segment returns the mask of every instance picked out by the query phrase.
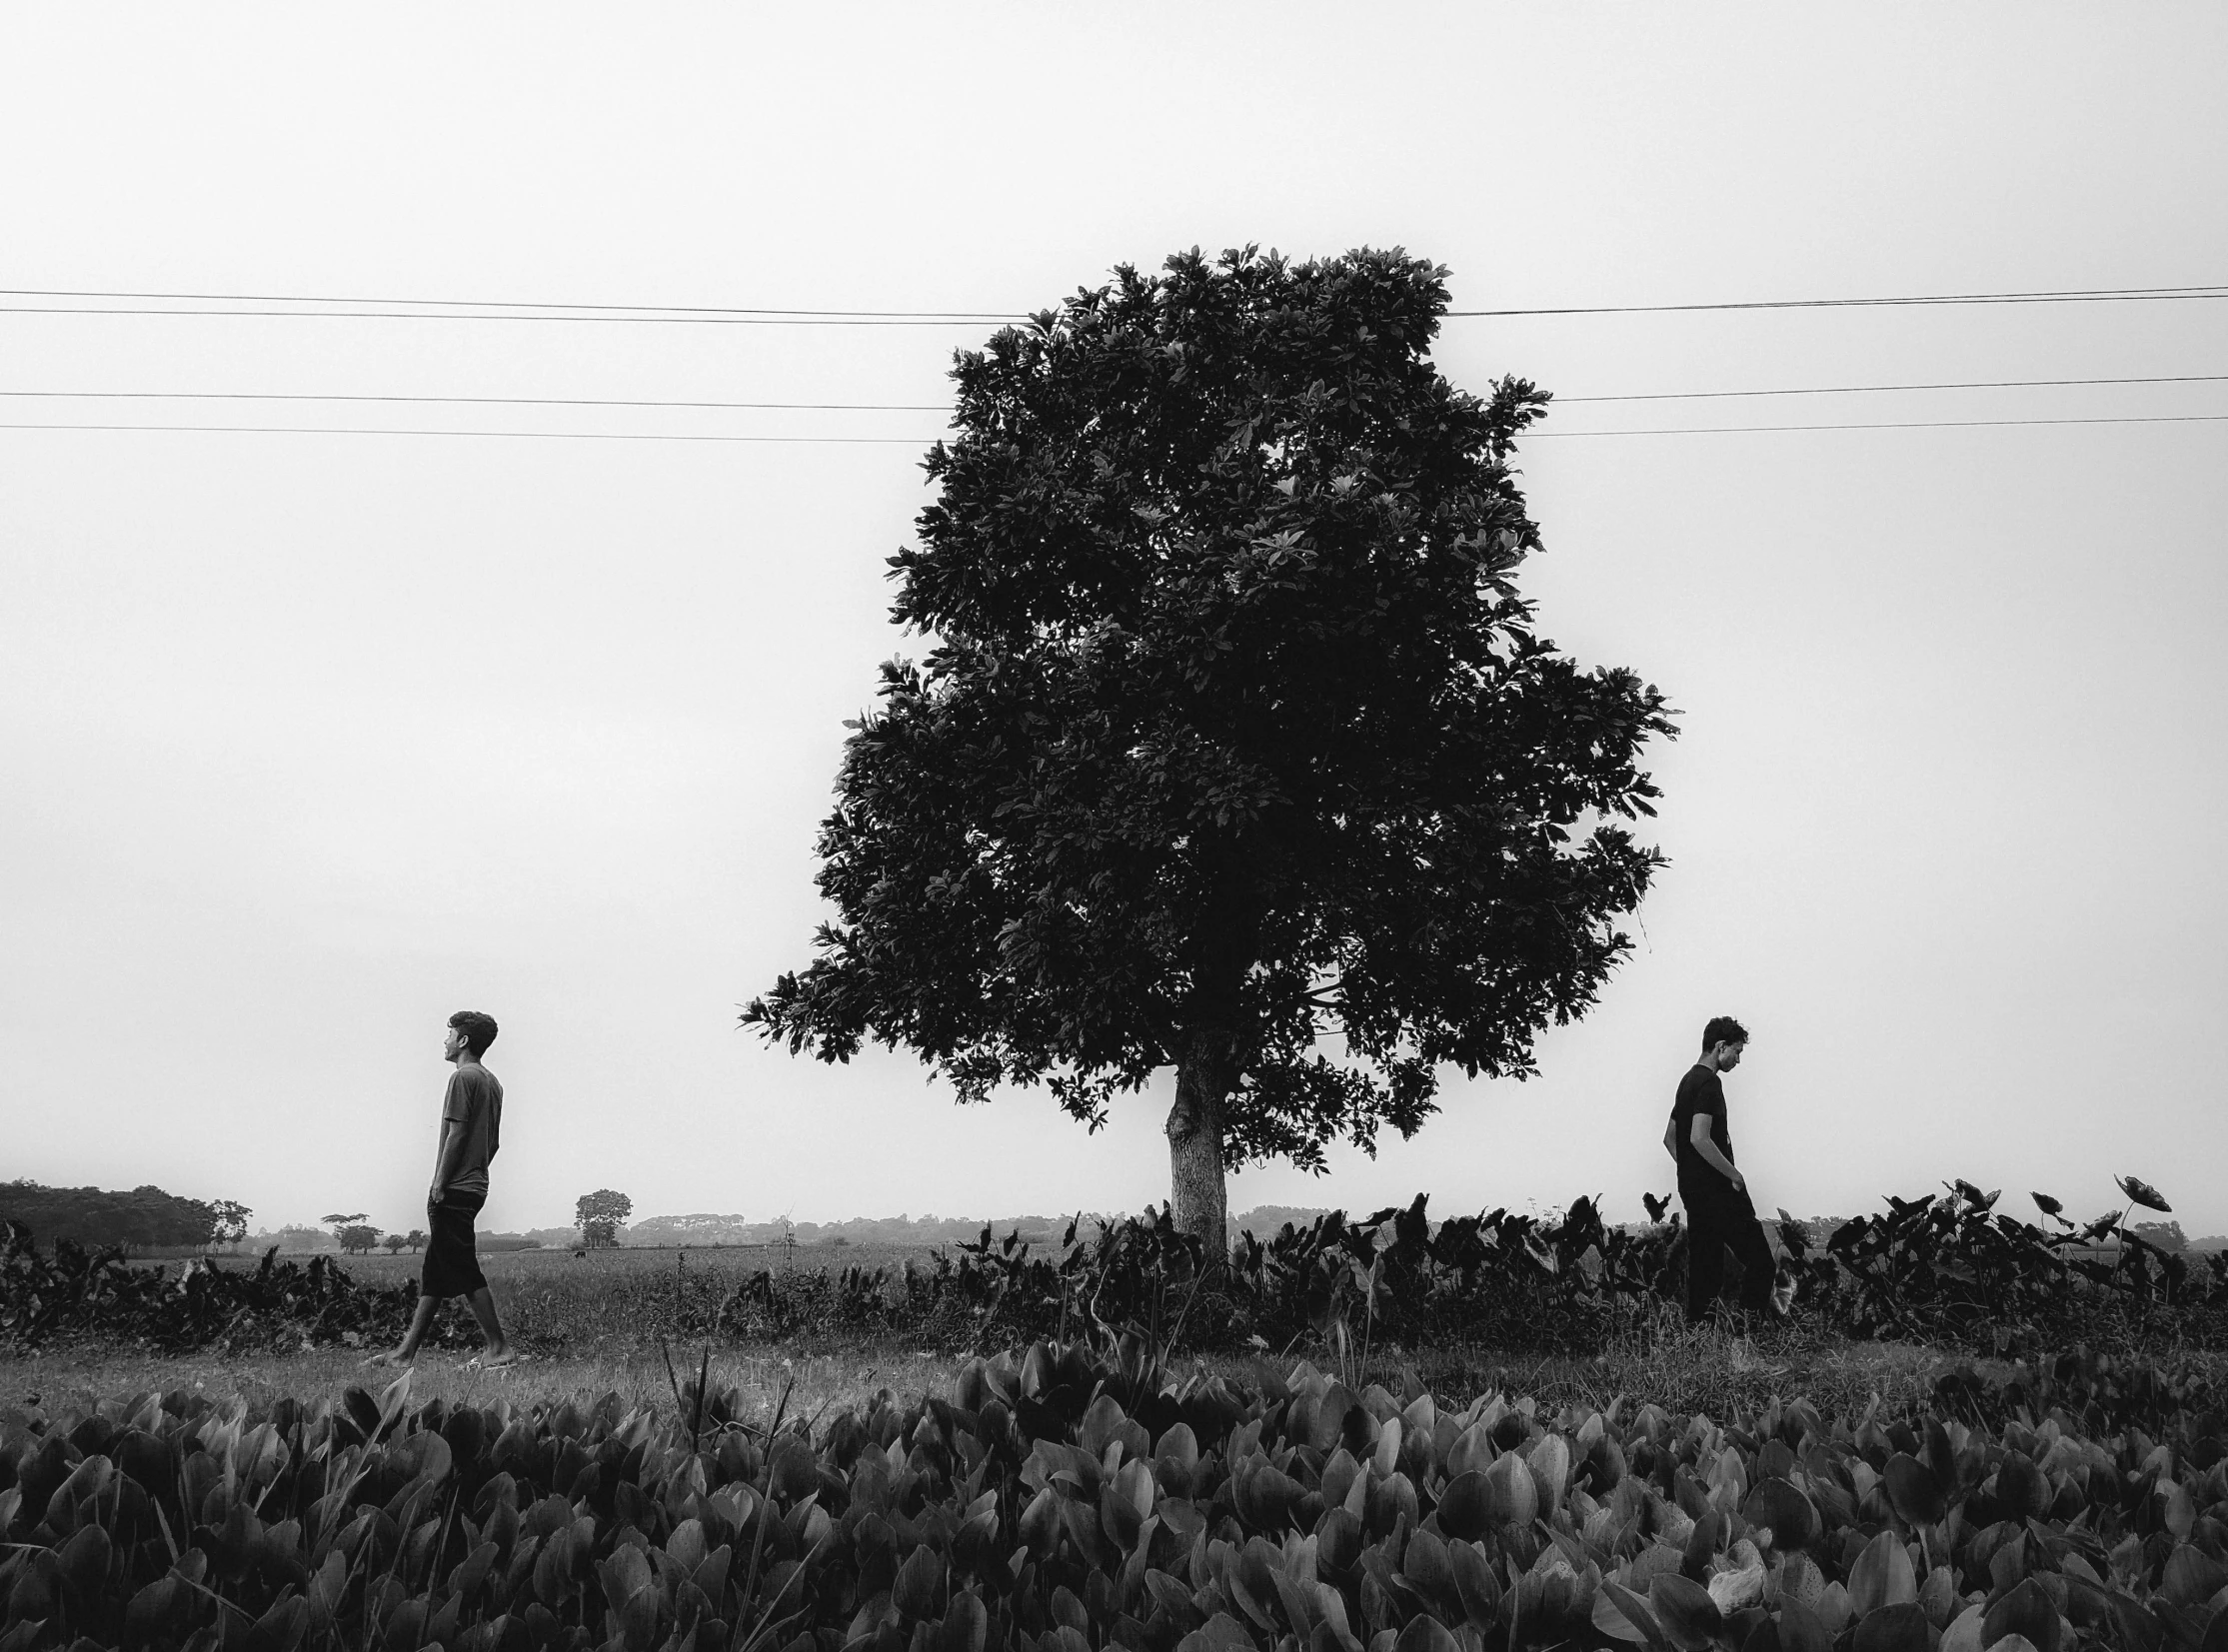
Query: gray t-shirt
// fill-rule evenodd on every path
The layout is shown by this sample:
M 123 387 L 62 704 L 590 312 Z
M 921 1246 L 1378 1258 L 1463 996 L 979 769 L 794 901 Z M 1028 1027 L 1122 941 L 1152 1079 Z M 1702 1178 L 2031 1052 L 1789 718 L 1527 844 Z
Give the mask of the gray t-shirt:
M 449 1081 L 443 1108 L 444 1122 L 441 1141 L 437 1148 L 436 1179 L 442 1172 L 442 1149 L 446 1147 L 451 1129 L 462 1130 L 465 1144 L 456 1172 L 444 1190 L 478 1193 L 484 1197 L 489 1189 L 488 1165 L 499 1149 L 503 1091 L 500 1081 L 482 1065 L 460 1063 Z

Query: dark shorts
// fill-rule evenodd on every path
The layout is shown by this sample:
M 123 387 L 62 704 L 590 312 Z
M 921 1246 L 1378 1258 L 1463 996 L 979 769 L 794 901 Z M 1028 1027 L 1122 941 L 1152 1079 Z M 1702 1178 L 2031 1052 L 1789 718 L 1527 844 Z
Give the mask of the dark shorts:
M 477 1261 L 473 1219 L 486 1200 L 484 1193 L 449 1193 L 440 1203 L 428 1202 L 429 1236 L 422 1272 L 422 1295 L 439 1298 L 467 1295 L 487 1283 Z

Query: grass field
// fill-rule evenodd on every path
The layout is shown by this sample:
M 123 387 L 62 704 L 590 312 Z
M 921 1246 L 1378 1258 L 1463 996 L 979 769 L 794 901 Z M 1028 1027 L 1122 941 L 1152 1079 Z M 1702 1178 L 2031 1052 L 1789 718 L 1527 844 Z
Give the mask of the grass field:
M 479 1261 L 493 1288 L 511 1282 L 662 1274 L 669 1281 L 712 1272 L 742 1277 L 761 1270 L 815 1271 L 853 1266 L 895 1267 L 908 1258 L 921 1262 L 935 1247 L 855 1244 L 842 1246 L 797 1246 L 793 1253 L 778 1245 L 735 1245 L 668 1248 L 627 1246 L 579 1253 L 562 1247 L 482 1252 Z M 377 1252 L 334 1257 L 362 1282 L 385 1284 L 419 1276 L 424 1261 L 423 1252 Z M 239 1259 L 219 1258 L 223 1266 L 252 1265 L 260 1258 L 244 1253 Z
M 1544 1404 L 1659 1404 L 1676 1416 L 1701 1411 L 1720 1417 L 1778 1396 L 1804 1395 L 1825 1410 L 1861 1409 L 1875 1393 L 1891 1415 L 1923 1407 L 1937 1377 L 1957 1356 L 1923 1346 L 1824 1339 L 1783 1330 L 1742 1337 L 1711 1326 L 1689 1331 L 1668 1321 L 1636 1331 L 1593 1357 L 1511 1357 L 1483 1347 L 1390 1349 L 1344 1376 L 1397 1387 L 1407 1371 L 1446 1402 L 1462 1403 L 1489 1389 L 1536 1397 Z M 674 1376 L 689 1384 L 708 1356 L 710 1385 L 740 1390 L 749 1413 L 769 1418 L 792 1383 L 791 1411 L 808 1415 L 860 1403 L 885 1387 L 905 1397 L 947 1393 L 965 1355 L 921 1349 L 886 1339 L 790 1348 L 720 1342 L 673 1345 L 671 1373 L 658 1342 L 608 1338 L 583 1351 L 537 1356 L 504 1372 L 474 1370 L 461 1350 L 427 1350 L 413 1377 L 413 1395 L 485 1402 L 500 1394 L 521 1405 L 585 1402 L 615 1391 L 630 1405 L 662 1409 L 675 1403 Z M 91 1409 L 96 1400 L 153 1389 L 198 1391 L 221 1401 L 239 1397 L 261 1403 L 286 1393 L 309 1402 L 354 1386 L 382 1387 L 393 1373 L 361 1368 L 361 1352 L 324 1349 L 294 1355 L 158 1356 L 86 1343 L 34 1355 L 0 1355 L 0 1407 L 36 1404 L 50 1411 Z M 1288 1355 L 1178 1357 L 1173 1374 L 1214 1371 L 1253 1385 L 1266 1373 L 1286 1375 L 1303 1359 L 1334 1371 L 1338 1362 L 1323 1350 L 1298 1349 Z

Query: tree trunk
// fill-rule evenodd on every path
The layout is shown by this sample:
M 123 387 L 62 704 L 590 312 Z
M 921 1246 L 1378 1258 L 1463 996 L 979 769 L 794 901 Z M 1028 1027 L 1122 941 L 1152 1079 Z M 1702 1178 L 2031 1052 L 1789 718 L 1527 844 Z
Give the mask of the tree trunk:
M 1189 1037 L 1177 1062 L 1175 1099 L 1164 1126 L 1170 1145 L 1172 1216 L 1177 1229 L 1203 1238 L 1211 1260 L 1224 1260 L 1228 1252 L 1223 1157 L 1222 1104 L 1231 1084 L 1227 1037 L 1216 1032 L 1195 1032 Z

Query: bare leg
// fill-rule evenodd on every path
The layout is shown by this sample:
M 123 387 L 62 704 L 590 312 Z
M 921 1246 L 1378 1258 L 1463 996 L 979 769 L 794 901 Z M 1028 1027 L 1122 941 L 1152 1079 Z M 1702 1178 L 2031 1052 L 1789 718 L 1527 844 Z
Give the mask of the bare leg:
M 366 1366 L 411 1366 L 439 1306 L 439 1299 L 421 1293 L 417 1301 L 412 1322 L 402 1341 L 394 1350 L 374 1354 L 362 1362 Z
M 480 1362 L 484 1369 L 513 1363 L 516 1357 L 509 1348 L 490 1289 L 484 1284 L 470 1293 L 469 1304 L 480 1326 L 487 1345 L 487 1351 Z

